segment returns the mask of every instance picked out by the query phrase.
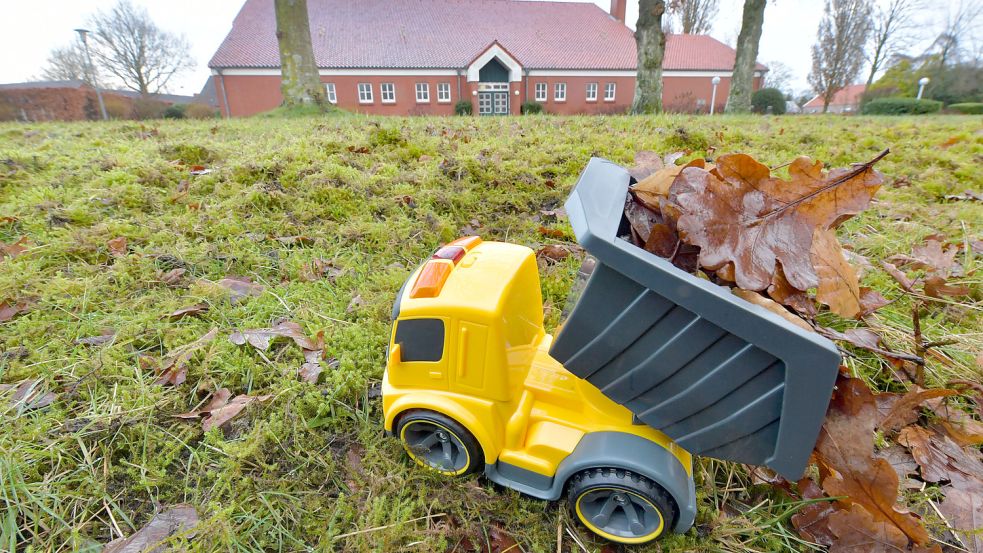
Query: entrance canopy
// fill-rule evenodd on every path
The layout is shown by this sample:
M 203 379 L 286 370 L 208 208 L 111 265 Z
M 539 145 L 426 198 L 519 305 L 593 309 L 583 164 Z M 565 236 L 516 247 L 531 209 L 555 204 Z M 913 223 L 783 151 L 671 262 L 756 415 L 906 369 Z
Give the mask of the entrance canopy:
M 495 40 L 469 64 L 467 70 L 467 81 L 472 82 L 485 81 L 492 74 L 496 74 L 501 71 L 498 66 L 507 70 L 507 80 L 511 82 L 517 82 L 522 80 L 522 65 L 509 52 Z M 482 78 L 484 72 L 485 79 Z

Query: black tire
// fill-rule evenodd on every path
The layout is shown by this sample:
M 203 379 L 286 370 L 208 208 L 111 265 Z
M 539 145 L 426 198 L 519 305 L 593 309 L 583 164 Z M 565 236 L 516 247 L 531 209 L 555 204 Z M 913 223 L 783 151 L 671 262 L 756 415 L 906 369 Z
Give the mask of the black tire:
M 461 476 L 475 472 L 484 466 L 482 450 L 474 436 L 460 423 L 442 414 L 427 410 L 410 410 L 399 417 L 396 430 L 396 435 L 409 455 L 417 464 L 446 476 Z
M 611 541 L 629 544 L 645 543 L 655 539 L 673 527 L 678 511 L 674 500 L 661 486 L 640 475 L 621 469 L 599 468 L 582 471 L 573 476 L 568 487 L 568 501 L 571 512 L 585 527 L 594 533 Z

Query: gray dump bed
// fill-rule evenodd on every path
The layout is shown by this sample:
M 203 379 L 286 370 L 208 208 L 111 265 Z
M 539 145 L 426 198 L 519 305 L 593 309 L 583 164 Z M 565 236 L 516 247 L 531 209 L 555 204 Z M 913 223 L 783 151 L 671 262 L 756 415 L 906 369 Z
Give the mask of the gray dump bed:
M 617 237 L 628 233 L 622 211 L 631 178 L 625 169 L 609 161 L 592 158 L 565 206 L 579 243 L 598 261 L 587 285 L 556 338 L 549 352 L 571 372 L 589 381 L 611 399 L 627 407 L 641 421 L 667 434 L 690 452 L 715 458 L 768 466 L 789 479 L 800 478 L 815 444 L 841 359 L 834 345 L 823 337 L 794 326 L 776 314 L 734 296 L 728 289 L 682 271 L 665 260 Z

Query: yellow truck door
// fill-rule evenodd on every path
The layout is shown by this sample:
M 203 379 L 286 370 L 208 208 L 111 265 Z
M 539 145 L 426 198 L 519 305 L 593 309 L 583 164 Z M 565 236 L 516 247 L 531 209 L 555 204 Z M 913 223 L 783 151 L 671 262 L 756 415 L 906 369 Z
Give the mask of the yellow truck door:
M 459 321 L 457 332 L 457 353 L 454 365 L 454 378 L 457 385 L 463 389 L 479 393 L 485 390 L 485 375 L 488 340 L 488 326 L 466 321 Z

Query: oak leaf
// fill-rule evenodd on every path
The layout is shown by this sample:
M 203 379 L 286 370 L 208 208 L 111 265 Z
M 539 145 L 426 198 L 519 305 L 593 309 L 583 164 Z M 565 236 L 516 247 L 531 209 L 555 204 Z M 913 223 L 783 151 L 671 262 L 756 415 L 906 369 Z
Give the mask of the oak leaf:
M 13 258 L 17 257 L 29 249 L 33 244 L 29 238 L 25 236 L 23 236 L 15 242 L 8 244 L 0 241 L 0 261 L 6 256 Z
M 918 426 L 908 426 L 899 433 L 898 442 L 908 447 L 919 466 L 922 479 L 929 482 L 937 482 L 948 481 L 959 487 L 983 486 L 983 461 L 980 460 L 979 451 L 972 448 L 963 448 L 948 437 L 934 429 L 928 429 Z
M 939 505 L 939 510 L 953 528 L 957 531 L 963 544 L 968 551 L 983 551 L 983 486 L 976 485 L 971 488 L 948 487 L 944 488 L 945 498 Z
M 187 364 L 196 351 L 200 350 L 217 336 L 218 328 L 213 328 L 193 342 L 174 349 L 163 359 L 158 370 L 160 374 L 155 384 L 163 385 L 168 384 L 175 386 L 182 384 L 187 378 Z M 141 358 L 139 362 L 143 365 L 145 358 Z
M 695 167 L 706 170 L 706 162 L 701 158 L 697 158 L 684 165 L 671 165 L 654 171 L 631 187 L 631 190 L 639 201 L 652 209 L 660 209 L 660 199 L 668 196 L 672 184 L 684 169 L 690 167 Z
M 229 338 L 232 343 L 238 345 L 243 345 L 247 343 L 259 350 L 267 350 L 275 337 L 283 337 L 291 339 L 304 350 L 318 350 L 317 344 L 306 335 L 299 324 L 289 321 L 283 321 L 271 328 L 242 330 L 233 332 Z
M 849 169 L 836 169 L 824 174 L 821 164 L 804 157 L 797 158 L 789 166 L 790 181 L 772 177 L 769 168 L 742 153 L 720 156 L 713 172 L 691 167 L 681 172 L 670 189 L 670 197 L 679 213 L 677 225 L 684 242 L 700 247 L 700 265 L 714 271 L 727 263 L 734 263 L 736 285 L 747 290 L 764 290 L 770 285 L 779 262 L 789 283 L 801 291 L 818 286 L 823 297 L 838 314 L 854 317 L 859 311 L 859 293 L 855 272 L 843 258 L 843 254 L 831 233 L 839 224 L 866 208 L 884 178 L 871 168 L 886 152 L 868 162 Z M 673 191 L 678 187 L 686 191 L 678 194 Z
M 134 534 L 126 538 L 120 538 L 112 541 L 103 548 L 102 553 L 141 553 L 149 551 L 156 552 L 165 550 L 170 548 L 159 546 L 175 535 L 180 534 L 187 537 L 192 537 L 194 528 L 198 524 L 199 518 L 194 506 L 187 504 L 179 504 L 157 514 L 149 523 Z

